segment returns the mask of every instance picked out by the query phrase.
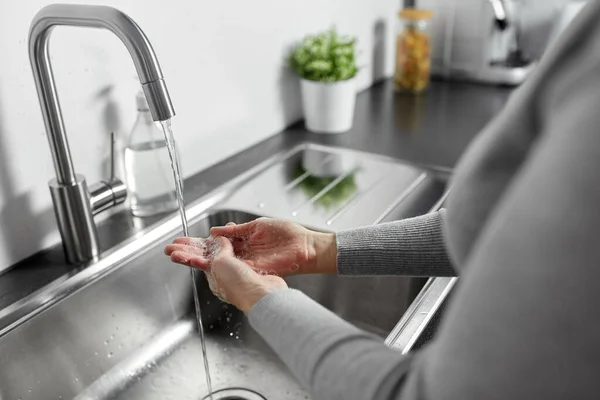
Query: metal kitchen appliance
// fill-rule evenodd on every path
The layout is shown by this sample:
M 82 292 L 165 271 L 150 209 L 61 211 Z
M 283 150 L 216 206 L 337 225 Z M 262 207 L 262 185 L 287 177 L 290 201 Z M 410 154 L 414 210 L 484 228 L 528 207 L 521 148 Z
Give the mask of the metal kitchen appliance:
M 432 75 L 451 79 L 475 81 L 484 83 L 515 86 L 522 83 L 536 64 L 527 58 L 520 47 L 521 21 L 521 2 L 517 0 L 420 0 L 418 6 L 433 10 L 436 14 L 432 21 L 431 33 L 432 37 Z

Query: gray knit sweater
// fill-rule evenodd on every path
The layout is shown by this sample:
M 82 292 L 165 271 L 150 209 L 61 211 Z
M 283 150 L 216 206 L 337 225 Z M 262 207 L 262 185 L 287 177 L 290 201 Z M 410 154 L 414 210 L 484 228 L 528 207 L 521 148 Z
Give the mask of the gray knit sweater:
M 514 400 L 600 399 L 600 321 L 597 310 L 600 303 L 600 18 L 600 2 L 591 2 L 529 79 L 514 94 L 502 113 L 484 130 L 466 152 L 455 173 L 446 210 L 432 215 L 337 234 L 339 274 L 376 274 L 445 275 L 460 272 L 461 280 L 435 340 L 425 349 L 407 357 L 384 346 L 380 340 L 350 325 L 300 292 L 292 289 L 274 291 L 258 302 L 248 315 L 252 325 L 265 339 L 316 400 L 344 399 L 457 400 L 509 399 Z

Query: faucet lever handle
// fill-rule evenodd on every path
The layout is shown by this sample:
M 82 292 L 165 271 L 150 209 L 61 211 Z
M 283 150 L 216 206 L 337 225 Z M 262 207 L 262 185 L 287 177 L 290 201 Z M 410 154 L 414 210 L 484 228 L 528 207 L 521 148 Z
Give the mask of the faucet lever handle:
M 109 181 L 113 182 L 112 181 L 115 179 L 115 134 L 113 130 L 111 133 L 110 159 L 110 176 Z
M 116 177 L 115 170 L 116 159 L 115 158 L 115 134 L 113 130 L 111 133 L 110 158 L 110 176 L 108 180 L 99 182 L 90 187 L 90 201 L 93 213 L 96 214 L 118 204 L 122 203 L 126 199 L 127 193 L 127 187 L 120 179 Z

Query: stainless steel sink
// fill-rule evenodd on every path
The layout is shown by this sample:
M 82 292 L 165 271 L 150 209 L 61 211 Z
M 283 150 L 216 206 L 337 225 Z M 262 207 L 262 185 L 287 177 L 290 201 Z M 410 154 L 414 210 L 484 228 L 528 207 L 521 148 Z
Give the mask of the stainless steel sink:
M 178 234 L 178 216 L 172 215 L 120 246 L 105 253 L 101 260 L 55 285 L 50 285 L 12 308 L 0 312 L 0 399 L 203 399 L 207 393 L 200 342 L 195 327 L 190 277 L 187 267 L 169 265 L 162 248 Z M 261 215 L 289 218 L 316 229 L 335 230 L 416 215 L 427 211 L 442 193 L 443 185 L 418 169 L 364 154 L 352 154 L 350 163 L 340 163 L 336 176 L 352 176 L 351 190 L 340 198 L 321 203 L 327 193 L 346 178 L 340 178 L 336 185 L 324 177 L 299 190 L 300 182 L 314 176 L 314 168 L 301 168 L 307 150 L 335 154 L 332 149 L 304 146 L 272 157 L 189 207 L 192 236 L 207 236 L 210 227 L 232 221 L 238 223 L 247 222 Z M 213 297 L 203 275 L 198 282 L 214 389 L 246 388 L 268 399 L 307 399 L 308 395 L 250 326 L 243 313 Z M 344 278 L 335 276 L 315 275 L 289 277 L 288 283 L 354 324 L 385 338 L 410 305 L 412 280 L 407 278 Z

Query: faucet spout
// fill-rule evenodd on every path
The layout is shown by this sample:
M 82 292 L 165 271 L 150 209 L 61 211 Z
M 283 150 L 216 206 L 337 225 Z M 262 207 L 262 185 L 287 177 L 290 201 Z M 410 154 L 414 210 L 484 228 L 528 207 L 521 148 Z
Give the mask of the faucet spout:
M 35 16 L 30 26 L 29 39 L 29 54 L 51 148 L 58 182 L 68 184 L 76 181 L 75 174 L 70 154 L 49 55 L 48 42 L 53 27 L 62 25 L 83 27 L 104 28 L 114 33 L 124 43 L 132 58 L 154 119 L 160 121 L 172 118 L 175 114 L 156 55 L 147 37 L 137 24 L 128 16 L 119 10 L 106 6 L 99 6 L 68 4 L 54 4 L 42 8 Z
M 132 58 L 154 120 L 159 121 L 170 119 L 175 114 L 163 76 L 155 53 L 147 37 L 137 24 L 128 16 L 113 7 L 70 4 L 53 4 L 42 8 L 34 17 L 29 30 L 29 55 L 57 178 L 49 182 L 57 221 L 67 258 L 70 262 L 81 263 L 97 257 L 99 253 L 99 245 L 92 213 L 122 202 L 125 196 L 123 184 L 117 180 L 95 187 L 91 194 L 84 177 L 75 173 L 64 125 L 49 54 L 49 38 L 54 27 L 59 26 L 72 26 L 98 28 L 103 28 L 112 32 L 123 42 Z

